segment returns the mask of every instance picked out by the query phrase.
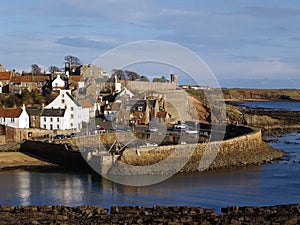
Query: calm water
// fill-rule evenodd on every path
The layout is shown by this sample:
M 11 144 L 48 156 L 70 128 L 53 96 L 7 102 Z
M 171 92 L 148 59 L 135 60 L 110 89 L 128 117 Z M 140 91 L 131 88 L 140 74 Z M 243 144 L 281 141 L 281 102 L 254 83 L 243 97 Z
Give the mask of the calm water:
M 300 111 L 300 102 L 242 102 L 241 105 L 243 107 L 257 108 L 274 109 L 281 109 L 295 111 Z
M 286 152 L 287 156 L 284 160 L 274 164 L 265 165 L 215 171 L 186 175 L 177 175 L 164 182 L 154 185 L 143 187 L 133 187 L 120 185 L 106 180 L 99 176 L 83 173 L 77 173 L 57 171 L 40 172 L 16 171 L 0 173 L 0 205 L 55 205 L 59 204 L 72 206 L 85 205 L 96 205 L 104 207 L 109 207 L 113 205 L 143 205 L 151 207 L 154 205 L 186 205 L 216 208 L 218 212 L 221 207 L 225 207 L 231 205 L 269 205 L 295 203 L 300 203 L 300 133 L 295 132 L 277 137 L 272 137 L 278 142 L 269 144 Z

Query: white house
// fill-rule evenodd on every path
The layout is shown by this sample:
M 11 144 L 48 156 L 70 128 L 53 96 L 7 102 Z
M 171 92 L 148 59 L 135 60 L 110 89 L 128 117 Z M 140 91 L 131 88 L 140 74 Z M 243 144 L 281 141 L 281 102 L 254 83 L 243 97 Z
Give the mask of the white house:
M 65 85 L 65 81 L 62 79 L 61 78 L 59 74 L 58 74 L 56 78 L 52 81 L 52 88 L 53 90 L 57 90 L 64 89 Z
M 40 119 L 40 124 L 41 128 L 49 130 L 63 130 L 68 129 L 68 123 L 70 119 L 70 115 L 66 114 L 66 109 L 48 109 L 44 108 L 41 114 Z
M 29 128 L 29 116 L 26 110 L 24 105 L 23 105 L 22 109 L 18 108 L 0 108 L 0 124 L 3 125 L 15 128 Z
M 82 107 L 75 99 L 71 94 L 71 90 L 60 90 L 59 94 L 51 103 L 46 106 L 45 105 L 45 109 L 65 109 L 65 114 L 69 116 L 67 117 L 68 121 L 64 126 L 64 129 L 75 129 L 79 131 L 82 127 L 82 122 L 88 122 L 89 120 L 89 109 L 82 108 Z

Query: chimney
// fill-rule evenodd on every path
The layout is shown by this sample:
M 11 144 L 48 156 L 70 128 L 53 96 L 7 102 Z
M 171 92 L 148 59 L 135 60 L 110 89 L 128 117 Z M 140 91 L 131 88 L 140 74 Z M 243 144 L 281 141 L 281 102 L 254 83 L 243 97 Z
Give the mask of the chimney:
M 26 108 L 24 103 L 22 106 L 22 110 L 25 111 L 26 111 Z

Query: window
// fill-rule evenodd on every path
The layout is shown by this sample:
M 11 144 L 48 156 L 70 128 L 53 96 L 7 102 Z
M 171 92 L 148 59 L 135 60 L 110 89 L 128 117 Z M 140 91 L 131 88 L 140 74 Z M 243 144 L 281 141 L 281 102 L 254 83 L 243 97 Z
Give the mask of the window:
M 143 107 L 142 106 L 138 106 L 138 111 L 142 111 L 143 109 Z
M 74 117 L 73 113 L 72 115 L 71 113 L 71 119 L 75 118 Z
M 53 122 L 53 118 L 50 118 L 50 122 Z
M 59 120 L 61 119 L 57 118 L 57 122 L 59 122 Z
M 143 114 L 141 112 L 140 117 L 141 118 L 143 118 Z
M 71 123 L 70 126 L 73 127 L 73 123 Z
M 53 130 L 53 125 L 51 123 L 50 128 L 50 130 Z
M 71 111 L 74 111 L 74 107 L 71 107 Z
M 44 127 L 45 130 L 46 128 L 46 124 L 45 123 L 43 127 Z
M 10 122 L 13 123 L 15 122 L 15 118 L 11 118 Z
M 44 117 L 44 122 L 46 122 L 46 117 Z
M 64 94 L 62 94 L 62 98 L 64 98 Z
M 57 127 L 58 130 L 60 128 L 58 124 Z
M 65 103 L 65 100 L 63 99 L 60 101 L 63 103 Z

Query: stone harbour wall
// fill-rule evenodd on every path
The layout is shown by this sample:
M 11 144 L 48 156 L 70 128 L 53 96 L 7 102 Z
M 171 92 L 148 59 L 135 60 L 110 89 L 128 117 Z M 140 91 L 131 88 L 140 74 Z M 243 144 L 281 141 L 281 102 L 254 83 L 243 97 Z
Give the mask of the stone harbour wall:
M 153 174 L 174 173 L 174 165 L 183 165 L 179 172 L 193 172 L 205 169 L 211 169 L 233 167 L 252 164 L 256 165 L 273 162 L 274 160 L 282 157 L 284 153 L 271 147 L 262 141 L 261 132 L 260 130 L 256 130 L 251 133 L 238 137 L 230 139 L 224 141 L 198 144 L 176 145 L 163 146 L 140 149 L 126 149 L 120 157 L 120 161 L 130 165 L 134 165 L 136 167 L 124 168 L 121 164 L 115 163 L 110 171 L 113 174 L 121 174 L 128 175 L 132 174 L 139 175 Z M 169 162 L 164 165 L 159 163 L 168 158 Z M 148 166 L 141 169 L 139 166 Z
M 155 206 L 151 207 L 137 206 L 114 206 L 110 208 L 110 214 L 108 209 L 96 206 L 80 206 L 76 207 L 60 206 L 0 206 L 0 225 L 11 224 L 172 224 L 176 225 L 187 224 L 203 224 L 207 225 L 214 224 L 224 225 L 231 224 L 235 225 L 274 224 L 282 224 L 291 225 L 300 223 L 300 204 L 294 204 L 292 205 L 283 205 L 259 207 L 248 206 L 242 207 L 237 206 L 222 208 L 222 214 L 215 214 L 215 210 L 206 208 L 185 206 Z

